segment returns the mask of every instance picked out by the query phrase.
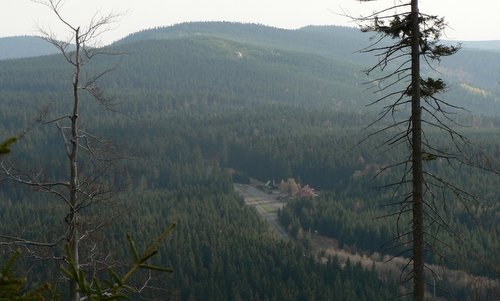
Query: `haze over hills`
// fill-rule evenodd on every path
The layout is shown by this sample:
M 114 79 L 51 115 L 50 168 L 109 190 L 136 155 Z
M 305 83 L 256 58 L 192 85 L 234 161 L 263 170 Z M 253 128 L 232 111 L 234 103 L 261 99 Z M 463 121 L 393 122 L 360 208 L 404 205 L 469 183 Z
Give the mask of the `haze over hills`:
M 6 37 L 0 38 L 0 60 L 9 59 L 15 59 L 19 58 L 40 56 L 54 54 L 58 52 L 56 48 L 46 41 L 38 37 L 32 36 L 17 36 L 13 37 Z
M 484 50 L 489 50 L 496 51 L 496 52 L 500 51 L 500 41 L 496 40 L 491 40 L 487 41 L 462 41 L 463 46 L 467 48 L 470 48 Z

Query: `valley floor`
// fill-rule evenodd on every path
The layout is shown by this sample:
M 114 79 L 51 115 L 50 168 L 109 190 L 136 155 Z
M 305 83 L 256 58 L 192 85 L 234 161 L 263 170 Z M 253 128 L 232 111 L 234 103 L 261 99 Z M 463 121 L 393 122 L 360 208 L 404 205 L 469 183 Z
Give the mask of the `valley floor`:
M 354 264 L 359 264 L 366 269 L 375 269 L 381 279 L 386 279 L 390 278 L 395 279 L 401 276 L 401 269 L 407 265 L 407 259 L 400 257 L 394 257 L 378 253 L 365 254 L 347 249 L 349 248 L 339 249 L 337 240 L 315 233 L 307 234 L 310 241 L 310 252 L 314 256 L 321 262 L 325 263 L 331 258 L 336 257 L 342 266 L 348 261 Z M 278 238 L 286 240 L 294 240 L 279 222 L 277 215 L 278 210 L 285 206 L 286 201 L 280 198 L 278 194 L 265 192 L 252 185 L 242 184 L 234 184 L 235 191 L 243 197 L 246 205 L 250 206 L 254 206 L 259 215 L 269 224 L 271 228 Z M 472 276 L 462 271 L 450 270 L 442 266 L 432 265 L 428 265 L 432 272 L 429 272 L 428 279 L 433 279 L 433 283 L 428 286 L 429 294 L 435 295 L 436 283 L 445 278 L 458 287 L 471 286 L 478 291 L 486 290 L 495 294 L 500 293 L 500 280 L 481 277 Z M 432 300 L 440 300 L 438 297 Z

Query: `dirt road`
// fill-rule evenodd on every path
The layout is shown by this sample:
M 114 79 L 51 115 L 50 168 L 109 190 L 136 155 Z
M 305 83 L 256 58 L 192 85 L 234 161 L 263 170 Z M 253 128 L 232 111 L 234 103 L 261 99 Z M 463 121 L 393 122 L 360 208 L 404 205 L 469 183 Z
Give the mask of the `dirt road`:
M 283 207 L 284 203 L 276 198 L 279 196 L 276 194 L 270 194 L 260 190 L 250 185 L 240 184 L 234 184 L 235 190 L 237 192 L 244 198 L 246 205 L 253 206 L 255 207 L 257 211 L 269 224 L 279 237 L 285 240 L 290 240 L 290 236 L 280 224 L 277 217 L 277 213 L 278 209 Z
M 401 269 L 408 263 L 407 259 L 376 253 L 369 254 L 352 253 L 347 250 L 339 249 L 338 242 L 334 239 L 315 234 L 310 237 L 313 256 L 321 262 L 326 262 L 329 256 L 336 256 L 343 265 L 348 259 L 352 263 L 360 263 L 364 268 L 368 270 L 374 267 L 381 278 L 386 278 L 399 279 Z M 261 217 L 268 223 L 279 238 L 286 240 L 291 240 L 291 237 L 279 223 L 277 216 L 278 208 L 283 208 L 284 202 L 278 199 L 278 194 L 270 194 L 260 190 L 251 185 L 235 184 L 234 188 L 244 199 L 247 206 L 254 206 Z M 450 270 L 441 266 L 432 265 L 428 265 L 436 275 L 443 279 L 457 279 L 454 281 L 449 281 L 460 283 L 465 286 L 470 285 L 475 285 L 478 289 L 496 292 L 500 292 L 500 281 L 497 279 L 490 279 L 483 277 L 477 277 L 469 275 L 461 271 Z M 429 273 L 428 278 L 432 279 L 433 275 Z

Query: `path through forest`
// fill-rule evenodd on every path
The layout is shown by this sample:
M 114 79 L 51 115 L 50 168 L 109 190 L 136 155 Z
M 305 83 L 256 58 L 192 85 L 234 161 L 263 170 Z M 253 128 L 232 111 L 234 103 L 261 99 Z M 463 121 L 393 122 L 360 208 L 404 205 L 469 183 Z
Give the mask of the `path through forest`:
M 380 277 L 386 279 L 390 278 L 395 279 L 401 277 L 401 268 L 407 264 L 407 259 L 399 257 L 394 258 L 388 255 L 384 255 L 379 253 L 365 254 L 360 253 L 338 248 L 338 242 L 334 239 L 317 234 L 312 234 L 310 237 L 311 254 L 320 261 L 326 263 L 329 257 L 337 257 L 342 266 L 348 260 L 353 264 L 360 264 L 366 269 L 375 269 Z M 282 208 L 285 204 L 285 200 L 279 198 L 278 193 L 267 193 L 251 185 L 243 184 L 234 184 L 234 190 L 243 197 L 246 205 L 255 207 L 260 216 L 269 223 L 274 233 L 280 238 L 288 241 L 293 239 L 279 222 L 277 215 L 278 208 Z M 490 279 L 483 277 L 472 276 L 462 271 L 450 270 L 442 266 L 430 265 L 428 267 L 434 271 L 434 277 L 429 271 L 428 279 L 442 279 L 446 276 L 449 283 L 453 283 L 458 286 L 473 286 L 477 290 L 484 290 L 495 293 L 500 293 L 500 281 L 497 279 Z M 434 292 L 435 287 L 429 284 L 428 288 L 430 296 Z M 431 282 L 436 286 L 436 281 Z

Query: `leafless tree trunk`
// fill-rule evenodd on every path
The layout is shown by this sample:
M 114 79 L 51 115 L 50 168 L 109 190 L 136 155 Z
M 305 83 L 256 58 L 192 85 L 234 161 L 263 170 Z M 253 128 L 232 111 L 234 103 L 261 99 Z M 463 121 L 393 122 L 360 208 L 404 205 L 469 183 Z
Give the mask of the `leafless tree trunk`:
M 98 143 L 102 142 L 81 129 L 79 125 L 80 95 L 82 91 L 88 92 L 97 102 L 105 106 L 109 103 L 102 91 L 95 82 L 105 74 L 115 68 L 111 68 L 93 77 L 86 76 L 82 77 L 82 70 L 96 55 L 112 55 L 95 47 L 98 39 L 101 34 L 109 29 L 109 25 L 120 15 L 110 14 L 102 17 L 96 16 L 92 18 L 87 26 L 75 26 L 71 24 L 62 16 L 61 11 L 64 0 L 32 0 L 49 8 L 57 18 L 71 33 L 71 38 L 67 40 L 60 40 L 50 31 L 41 29 L 42 37 L 56 47 L 73 70 L 71 109 L 70 114 L 58 117 L 45 123 L 55 125 L 59 131 L 64 144 L 68 161 L 69 177 L 63 181 L 46 182 L 39 175 L 33 176 L 18 170 L 1 162 L 2 173 L 11 180 L 51 194 L 65 203 L 69 207 L 65 220 L 67 224 L 66 233 L 62 236 L 67 243 L 70 258 L 65 258 L 79 270 L 82 264 L 80 256 L 80 241 L 96 229 L 82 229 L 79 217 L 82 209 L 94 203 L 109 199 L 111 190 L 97 181 L 98 176 L 84 176 L 79 173 L 80 162 L 79 157 L 81 151 L 85 152 L 100 167 L 113 160 L 103 156 L 96 151 L 96 147 L 88 141 L 94 140 Z M 19 237 L 0 236 L 11 241 L 5 244 L 27 245 L 49 247 L 58 244 L 61 240 L 51 243 L 27 241 Z M 69 293 L 68 300 L 76 301 L 80 300 L 80 289 L 77 279 L 68 279 L 69 285 Z
M 425 292 L 424 259 L 424 227 L 423 204 L 423 194 L 422 139 L 422 121 L 420 93 L 420 36 L 418 0 L 412 0 L 411 4 L 411 85 L 412 89 L 411 94 L 411 130 L 412 174 L 412 186 L 413 244 L 413 275 L 414 279 L 413 284 L 413 288 L 414 300 L 423 301 Z
M 77 212 L 78 200 L 77 192 L 78 186 L 78 162 L 77 164 L 79 146 L 78 141 L 79 137 L 78 122 L 79 100 L 79 90 L 78 92 L 80 73 L 80 49 L 81 45 L 80 38 L 80 29 L 79 27 L 74 30 L 75 40 L 75 51 L 73 84 L 73 107 L 72 114 L 70 118 L 71 122 L 71 128 L 70 143 L 71 147 L 68 155 L 70 172 L 69 199 L 69 209 L 68 226 L 69 228 L 67 240 L 69 244 L 72 256 L 78 270 L 80 265 L 79 254 L 78 221 L 78 210 Z M 80 299 L 78 283 L 71 281 L 70 284 L 70 299 L 76 301 Z
M 377 91 L 385 95 L 375 100 L 372 104 L 379 103 L 392 97 L 397 97 L 394 101 L 383 107 L 380 118 L 375 123 L 387 116 L 393 116 L 394 124 L 381 130 L 395 129 L 399 132 L 386 142 L 390 145 L 408 144 L 410 153 L 408 159 L 392 166 L 405 166 L 404 176 L 400 182 L 387 184 L 387 187 L 400 187 L 407 183 L 411 184 L 410 192 L 405 196 L 403 201 L 395 203 L 401 207 L 396 215 L 400 216 L 406 212 L 411 212 L 411 228 L 408 232 L 398 233 L 396 240 L 402 247 L 410 243 L 412 248 L 403 252 L 411 252 L 411 258 L 408 264 L 409 270 L 406 280 L 413 280 L 413 300 L 423 301 L 425 297 L 425 264 L 424 259 L 426 247 L 433 245 L 426 238 L 428 227 L 426 229 L 425 216 L 433 216 L 431 224 L 437 222 L 447 226 L 439 214 L 425 199 L 425 192 L 429 193 L 431 198 L 436 198 L 425 179 L 425 172 L 423 167 L 424 155 L 431 159 L 440 158 L 450 159 L 456 156 L 441 150 L 423 140 L 423 110 L 432 117 L 424 122 L 428 125 L 447 132 L 454 140 L 454 135 L 463 138 L 438 117 L 439 113 L 443 119 L 448 120 L 446 107 L 457 108 L 439 99 L 434 95 L 445 90 L 445 85 L 441 79 L 422 79 L 420 61 L 423 56 L 428 64 L 430 60 L 438 60 L 442 57 L 454 54 L 459 48 L 438 44 L 439 38 L 445 25 L 444 19 L 419 13 L 418 0 L 408 0 L 381 10 L 367 17 L 352 18 L 361 23 L 370 23 L 362 27 L 362 31 L 371 31 L 381 34 L 379 38 L 362 52 L 374 53 L 379 62 L 367 71 L 368 74 L 378 68 L 384 71 L 388 65 L 393 64 L 397 67 L 387 75 L 383 75 L 370 82 L 378 86 Z M 411 107 L 408 119 L 398 120 L 394 112 L 406 110 L 406 106 Z M 387 45 L 380 42 L 387 36 L 393 41 Z M 456 187 L 448 183 L 442 186 L 455 191 Z M 396 88 L 403 86 L 402 90 L 391 92 L 390 88 Z M 406 236 L 411 236 L 411 240 L 403 241 Z M 390 83 L 382 87 L 381 83 L 386 81 Z M 407 10 L 400 14 L 395 10 Z M 425 211 L 425 207 L 430 208 L 431 213 Z M 359 0 L 365 2 L 374 0 Z

